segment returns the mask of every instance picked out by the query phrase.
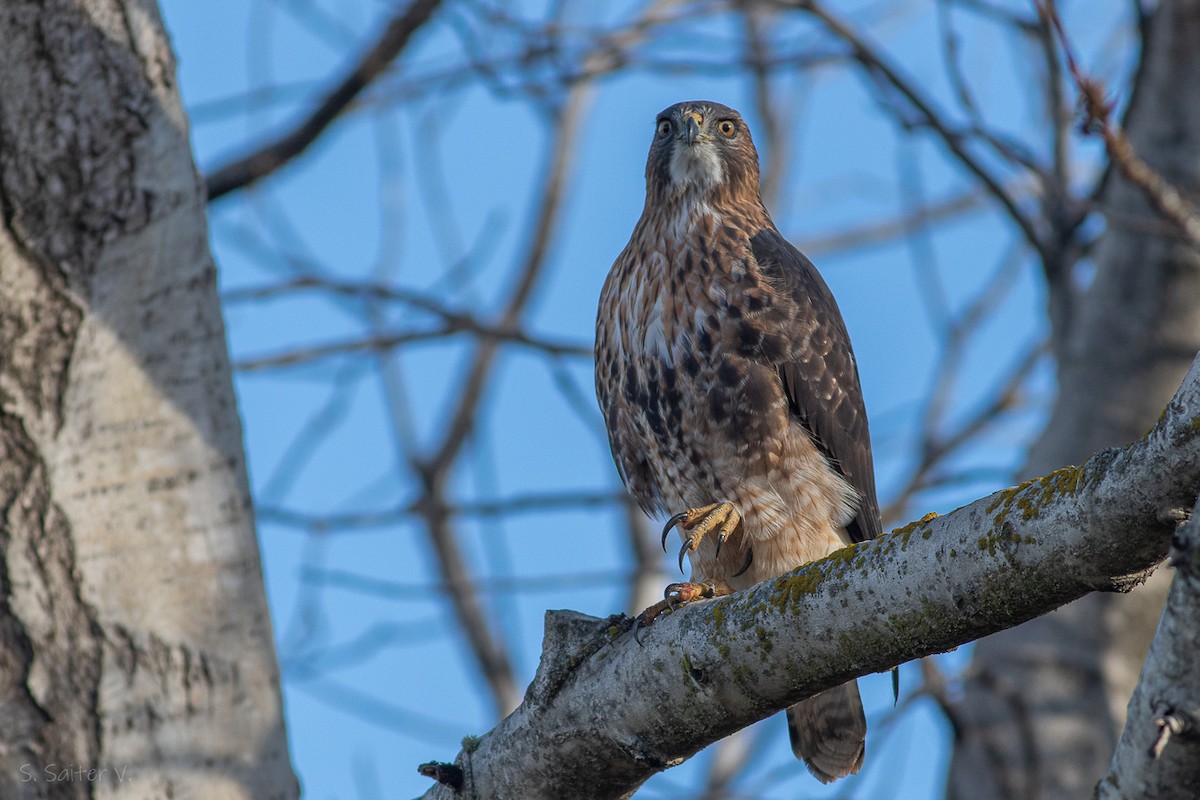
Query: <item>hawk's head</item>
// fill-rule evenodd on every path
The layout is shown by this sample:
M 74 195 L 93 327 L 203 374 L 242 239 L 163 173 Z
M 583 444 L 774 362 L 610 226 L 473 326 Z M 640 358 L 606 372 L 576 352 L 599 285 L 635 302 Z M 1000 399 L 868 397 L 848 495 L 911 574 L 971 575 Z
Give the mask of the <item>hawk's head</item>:
M 718 195 L 730 200 L 739 199 L 745 191 L 757 202 L 759 177 L 758 157 L 748 129 L 738 112 L 722 104 L 710 101 L 687 101 L 670 106 L 658 114 L 646 169 L 648 195 L 655 195 L 665 200 L 688 196 L 702 200 L 714 199 Z

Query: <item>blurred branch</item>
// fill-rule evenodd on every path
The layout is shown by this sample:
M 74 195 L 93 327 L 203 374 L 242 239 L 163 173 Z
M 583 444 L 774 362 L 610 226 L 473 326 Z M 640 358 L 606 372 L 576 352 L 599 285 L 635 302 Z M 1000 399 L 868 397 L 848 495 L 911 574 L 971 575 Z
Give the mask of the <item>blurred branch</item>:
M 789 147 L 792 137 L 783 135 L 782 122 L 787 110 L 773 91 L 771 80 L 772 73 L 767 65 L 772 55 L 771 43 L 762 30 L 769 22 L 764 11 L 759 6 L 749 5 L 742 10 L 741 18 L 745 32 L 744 59 L 751 79 L 752 93 L 757 113 L 761 144 L 761 157 L 765 167 L 761 178 L 760 193 L 767 208 L 777 208 L 783 179 L 787 176 Z
M 895 496 L 880 512 L 885 521 L 901 518 L 905 509 L 917 493 L 941 484 L 945 476 L 937 477 L 937 471 L 945 461 L 980 434 L 1002 414 L 1014 408 L 1020 396 L 1020 389 L 1034 367 L 1047 351 L 1043 344 L 1029 349 L 1010 371 L 1007 378 L 988 401 L 948 433 L 939 432 L 927 413 L 923 424 L 918 448 L 919 458 L 905 483 Z M 926 411 L 941 404 L 940 390 L 935 392 Z M 948 357 L 942 363 L 947 364 L 957 360 Z
M 255 496 L 256 509 L 275 502 L 277 498 L 284 497 L 323 445 L 348 416 L 351 410 L 354 391 L 369 366 L 361 361 L 349 361 L 340 366 L 330 383 L 328 398 L 322 405 L 315 409 L 303 423 L 297 426 L 296 431 L 278 459 L 275 468 L 270 472 L 257 490 Z
M 1052 351 L 1058 356 L 1063 356 L 1074 320 L 1078 303 L 1078 288 L 1073 280 L 1073 272 L 1079 256 L 1073 232 L 1091 210 L 1087 204 L 1072 199 L 1070 183 L 1070 139 L 1071 115 L 1064 98 L 1062 67 L 1054 41 L 1054 30 L 1044 15 L 1039 14 L 1033 31 L 1045 69 L 1045 112 L 1050 125 L 1051 149 L 1051 168 L 1040 175 L 1042 183 L 1041 204 L 1043 217 L 1049 224 L 1046 246 L 1042 254 L 1042 268 L 1047 284 L 1048 296 L 1047 301 L 1051 325 Z M 1105 182 L 1102 177 L 1097 183 L 1097 188 Z
M 985 190 L 977 186 L 973 186 L 957 194 L 919 207 L 906 210 L 903 215 L 805 239 L 797 246 L 810 256 L 836 252 L 845 252 L 866 247 L 882 245 L 906 235 L 915 228 L 955 219 L 984 207 L 986 196 Z
M 916 494 L 944 483 L 956 476 L 941 470 L 946 461 L 981 434 L 1002 415 L 1016 406 L 1020 399 L 1021 388 L 1046 350 L 1044 344 L 1029 348 L 1005 374 L 1004 378 L 987 400 L 949 431 L 945 430 L 956 385 L 971 341 L 1001 302 L 1015 281 L 1021 262 L 1017 256 L 1022 248 L 1018 247 L 1002 263 L 971 303 L 948 323 L 941 347 L 942 351 L 921 418 L 915 448 L 918 458 L 901 488 L 882 510 L 884 521 L 900 519 Z
M 584 491 L 519 495 L 505 499 L 448 503 L 442 511 L 452 517 L 485 518 L 560 510 L 594 508 L 628 503 L 628 495 L 622 490 Z M 312 514 L 276 506 L 266 505 L 258 507 L 257 512 L 261 520 L 321 534 L 339 531 L 391 526 L 404 521 L 419 513 L 423 501 L 419 499 L 410 503 L 387 509 L 336 514 Z
M 978 179 L 992 197 L 997 200 L 1020 229 L 1029 243 L 1040 252 L 1043 246 L 1035 221 L 1020 208 L 1017 199 L 985 163 L 967 149 L 966 142 L 981 131 L 963 131 L 956 128 L 935 109 L 933 103 L 887 59 L 879 49 L 869 43 L 821 3 L 813 0 L 780 0 L 784 5 L 800 9 L 820 21 L 828 31 L 843 41 L 851 48 L 853 55 L 871 76 L 878 78 L 898 92 L 917 116 L 917 122 L 933 131 L 963 166 Z M 1030 167 L 1026 156 L 1001 143 L 995 137 L 982 137 L 1004 156 Z M 911 121 L 900 118 L 901 123 L 908 125 Z
M 571 343 L 539 339 L 516 328 L 488 326 L 469 316 L 459 316 L 454 320 L 439 327 L 425 330 L 406 331 L 291 350 L 280 354 L 242 359 L 235 363 L 236 370 L 247 372 L 303 365 L 331 357 L 366 351 L 383 351 L 418 342 L 427 342 L 465 333 L 471 334 L 486 342 L 505 342 L 543 352 L 549 355 L 592 358 L 592 347 Z
M 450 474 L 462 447 L 476 423 L 477 412 L 502 342 L 499 338 L 480 338 L 458 395 L 459 400 L 445 426 L 441 443 L 430 456 L 411 464 L 421 483 L 423 496 L 417 508 L 424 521 L 457 616 L 502 714 L 515 706 L 519 698 L 512 667 L 502 642 L 493 637 L 474 589 L 467 566 L 451 524 L 446 498 Z M 556 122 L 553 142 L 530 241 L 514 286 L 500 318 L 499 329 L 512 329 L 519 324 L 544 268 L 550 241 L 561 214 L 563 193 L 589 92 L 579 88 L 571 92 Z
M 750 765 L 754 764 L 763 742 L 763 738 L 760 727 L 741 730 L 713 745 L 711 762 L 705 778 L 702 792 L 697 795 L 696 800 L 725 800 L 736 797 L 740 794 L 732 786 Z
M 306 569 L 301 578 L 307 583 L 350 590 L 394 600 L 427 599 L 435 593 L 453 591 L 453 587 L 438 583 L 404 583 L 337 569 Z M 539 592 L 555 592 L 584 585 L 593 586 L 615 585 L 625 581 L 628 575 L 626 570 L 592 570 L 594 571 L 565 572 L 549 575 L 483 579 L 476 581 L 474 588 L 481 593 L 496 594 L 501 593 L 524 594 Z
M 936 18 L 941 31 L 942 57 L 946 73 L 959 104 L 969 115 L 976 127 L 982 127 L 983 122 L 979 107 L 971 92 L 962 69 L 960 38 L 953 24 L 952 9 L 955 0 L 936 0 Z
M 308 680 L 368 661 L 390 648 L 400 648 L 422 643 L 441 636 L 442 621 L 439 616 L 415 618 L 410 613 L 403 622 L 375 622 L 347 641 L 290 652 L 281 656 L 281 667 L 289 676 Z M 302 574 L 302 579 L 307 579 L 312 570 L 305 570 Z
M 462 734 L 447 721 L 424 713 L 399 706 L 385 698 L 364 691 L 360 688 L 323 678 L 314 680 L 298 680 L 293 684 L 295 689 L 365 721 L 383 728 L 392 733 L 412 738 L 427 746 L 431 737 L 450 744 Z
M 249 185 L 273 173 L 305 151 L 403 51 L 414 35 L 430 18 L 443 0 L 415 0 L 394 18 L 371 48 L 358 60 L 343 79 L 327 94 L 313 111 L 290 131 L 259 147 L 252 153 L 216 169 L 205 178 L 209 202 Z
M 1139 156 L 1119 124 L 1112 119 L 1114 104 L 1109 98 L 1102 82 L 1086 74 L 1080 69 L 1054 3 L 1035 0 L 1039 13 L 1054 28 L 1068 64 L 1068 68 L 1080 92 L 1080 100 L 1085 117 L 1083 128 L 1085 132 L 1099 133 L 1113 162 L 1127 179 L 1140 189 L 1145 198 L 1162 216 L 1176 225 L 1194 247 L 1200 247 L 1200 209 Z
M 624 512 L 626 541 L 633 558 L 633 569 L 629 577 L 629 588 L 625 608 L 632 613 L 638 612 L 663 598 L 663 588 L 667 582 L 663 564 L 663 554 L 655 540 L 654 531 L 648 518 L 627 493 L 621 492 L 625 495 Z
M 1070 178 L 1070 138 L 1071 116 L 1065 99 L 1061 64 L 1054 42 L 1054 30 L 1044 15 L 1039 15 L 1036 29 L 1046 71 L 1046 115 L 1051 124 L 1050 128 L 1052 160 L 1052 170 L 1047 174 L 1054 179 L 1049 184 L 1047 213 L 1054 214 L 1069 196 Z
M 1037 25 L 1036 20 L 1013 11 L 981 0 L 951 0 L 953 4 L 965 10 L 971 11 L 981 17 L 988 18 L 998 22 L 1006 27 L 1010 27 L 1027 32 L 1033 31 Z

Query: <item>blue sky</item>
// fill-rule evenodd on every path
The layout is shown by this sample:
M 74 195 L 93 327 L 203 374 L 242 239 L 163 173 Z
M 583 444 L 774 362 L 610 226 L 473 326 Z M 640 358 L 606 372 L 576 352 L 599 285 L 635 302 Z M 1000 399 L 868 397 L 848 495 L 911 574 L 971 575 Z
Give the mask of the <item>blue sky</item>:
M 436 19 L 395 75 L 297 163 L 250 192 L 218 202 L 210 209 L 212 245 L 226 293 L 310 273 L 351 281 L 378 280 L 437 294 L 464 308 L 498 309 L 527 239 L 533 195 L 548 148 L 547 127 L 527 103 L 490 92 L 479 84 L 394 107 L 384 101 L 409 79 L 465 61 L 452 19 Z M 410 518 L 320 535 L 266 519 L 259 528 L 283 674 L 294 762 L 308 798 L 414 797 L 429 785 L 414 769 L 422 760 L 452 760 L 460 738 L 492 727 L 491 705 L 454 629 L 421 528 Z M 1014 260 L 1010 290 L 968 349 L 945 421 L 968 414 L 1013 361 L 1044 333 L 1042 290 L 1036 268 L 1001 215 L 985 205 L 923 234 L 813 256 L 837 297 L 854 340 L 871 420 L 883 503 L 911 468 L 913 439 L 949 315 L 959 312 L 1009 258 Z M 469 341 L 454 339 L 421 345 L 390 361 L 390 390 L 374 357 L 329 358 L 286 370 L 240 372 L 237 382 L 252 480 L 259 507 L 311 514 L 390 509 L 416 496 L 398 462 L 398 439 L 430 447 L 457 395 Z M 205 171 L 295 118 L 390 10 L 379 1 L 163 0 L 199 166 Z M 793 148 L 774 220 L 798 245 L 898 215 L 917 202 L 949 198 L 970 186 L 930 136 L 903 136 L 858 74 L 840 67 L 780 80 L 779 93 L 798 109 L 785 133 Z M 739 108 L 756 129 L 748 82 L 710 74 L 638 72 L 606 78 L 596 88 L 548 265 L 528 322 L 532 332 L 590 345 L 599 288 L 642 208 L 644 160 L 657 110 L 681 99 L 711 98 Z M 487 583 L 490 617 L 509 639 L 522 686 L 533 676 L 545 609 L 570 608 L 601 616 L 625 609 L 623 518 L 614 509 L 553 511 L 463 522 L 463 544 L 477 578 Z M 593 402 L 590 360 L 564 360 L 557 372 L 529 353 L 508 352 L 486 394 L 488 411 L 455 478 L 456 496 L 483 500 L 557 491 L 614 489 L 618 484 Z M 872 725 L 867 768 L 859 781 L 821 788 L 789 759 L 782 719 L 766 720 L 769 754 L 750 770 L 750 797 L 936 797 L 947 759 L 947 727 L 923 699 L 892 726 L 888 677 L 871 675 L 861 684 Z M 268 300 L 228 304 L 230 350 L 239 362 L 365 335 L 362 307 L 315 293 L 294 292 Z M 976 19 L 962 17 L 963 61 L 989 122 L 1040 149 L 1041 112 L 1021 91 L 1037 74 L 1027 52 Z M 921 496 L 916 512 L 945 511 L 1002 485 L 1038 426 L 1051 386 L 1045 365 L 1028 384 L 1027 403 L 955 460 L 965 482 Z M 844 5 L 934 97 L 950 98 L 934 16 L 906 6 L 890 14 L 858 2 Z M 718 19 L 661 42 L 655 57 L 701 57 L 737 33 Z M 1110 81 L 1122 78 L 1134 43 L 1099 32 L 1089 35 L 1095 68 Z M 650 782 L 638 797 L 682 797 L 708 763 L 705 755 Z M 384 327 L 407 325 L 403 311 L 380 309 Z M 822 44 L 811 28 L 794 24 L 796 41 Z M 1085 144 L 1076 153 L 1085 177 L 1096 150 Z M 407 421 L 398 425 L 388 403 L 403 395 Z M 965 664 L 966 649 L 941 660 L 950 672 Z M 916 666 L 903 672 L 906 690 L 919 681 Z M 543 3 L 516 3 L 534 19 Z M 613 3 L 614 20 L 635 3 Z

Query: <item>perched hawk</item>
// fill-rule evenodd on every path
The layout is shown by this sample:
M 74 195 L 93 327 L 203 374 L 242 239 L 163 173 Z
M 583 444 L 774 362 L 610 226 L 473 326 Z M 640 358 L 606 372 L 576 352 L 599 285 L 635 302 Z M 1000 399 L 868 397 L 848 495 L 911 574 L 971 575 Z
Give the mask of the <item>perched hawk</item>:
M 596 383 L 614 457 L 626 486 L 648 513 L 673 513 L 663 536 L 678 525 L 692 568 L 691 582 L 668 586 L 666 602 L 730 593 L 791 570 L 846 545 L 875 537 L 881 530 L 866 414 L 851 344 L 836 302 L 812 263 L 778 232 L 760 198 L 758 157 L 747 126 L 737 112 L 719 103 L 700 101 L 676 104 L 659 113 L 646 168 L 646 198 L 642 216 L 604 284 L 597 320 Z M 855 681 L 796 704 L 786 711 L 793 751 L 823 783 L 857 772 L 862 766 L 866 723 Z

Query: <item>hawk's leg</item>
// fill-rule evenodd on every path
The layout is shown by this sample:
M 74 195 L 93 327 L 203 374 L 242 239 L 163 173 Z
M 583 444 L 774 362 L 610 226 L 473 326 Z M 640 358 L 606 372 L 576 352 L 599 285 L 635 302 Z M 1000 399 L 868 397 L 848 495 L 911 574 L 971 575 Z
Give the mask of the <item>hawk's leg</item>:
M 723 585 L 719 588 L 713 583 L 680 582 L 670 584 L 665 588 L 663 600 L 651 605 L 634 619 L 634 638 L 641 645 L 640 636 L 641 629 L 650 625 L 662 614 L 699 599 L 706 599 L 729 593 L 729 589 Z
M 737 530 L 741 527 L 742 517 L 735 505 L 727 500 L 705 506 L 694 508 L 675 514 L 667 521 L 662 534 L 662 546 L 666 550 L 666 541 L 672 528 L 679 524 L 688 534 L 679 553 L 679 569 L 683 570 L 683 560 L 686 553 L 696 551 L 704 537 L 715 530 L 717 534 L 716 556 L 719 556 L 722 544 Z
M 727 500 L 701 507 L 692 508 L 674 515 L 668 520 L 663 530 L 662 540 L 665 551 L 667 538 L 675 525 L 680 525 L 687 534 L 679 553 L 679 565 L 682 572 L 684 555 L 696 551 L 705 536 L 715 531 L 717 538 L 715 555 L 719 555 L 723 543 L 735 532 L 741 529 L 742 517 L 735 505 Z M 635 640 L 640 643 L 640 630 L 650 625 L 660 616 L 682 605 L 698 600 L 729 594 L 732 590 L 723 581 L 718 584 L 711 583 L 685 582 L 668 584 L 664 592 L 664 599 L 644 610 L 635 620 L 634 627 Z M 745 564 L 731 576 L 736 577 L 747 571 L 753 561 L 753 551 L 747 547 Z

